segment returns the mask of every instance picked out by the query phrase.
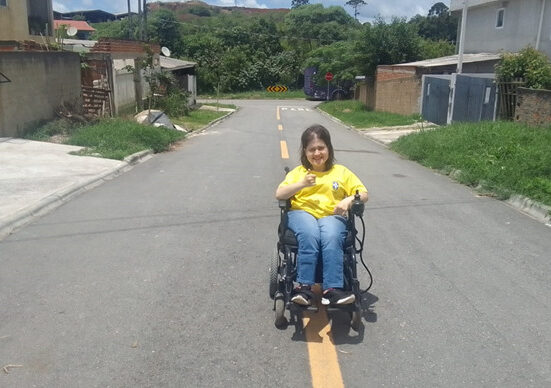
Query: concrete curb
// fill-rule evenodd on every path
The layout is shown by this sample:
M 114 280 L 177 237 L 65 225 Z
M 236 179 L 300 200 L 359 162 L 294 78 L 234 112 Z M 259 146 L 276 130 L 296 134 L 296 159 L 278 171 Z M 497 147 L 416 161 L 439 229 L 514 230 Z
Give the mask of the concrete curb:
M 187 136 L 185 140 L 186 140 L 193 137 L 198 135 L 215 125 L 227 118 L 240 109 L 238 108 L 230 112 L 219 118 L 214 120 L 208 124 L 204 127 L 192 132 Z
M 505 202 L 512 207 L 518 210 L 551 227 L 551 206 L 547 206 L 543 204 L 526 197 L 519 195 L 513 195 L 507 200 Z
M 519 195 L 513 195 L 508 200 L 502 201 L 516 210 L 529 216 L 546 225 L 551 227 L 551 207 L 545 205 L 526 197 Z M 388 145 L 374 137 L 369 135 L 368 131 L 363 131 L 343 123 L 341 120 L 316 107 L 316 110 L 324 115 L 331 120 L 350 130 L 353 130 L 388 149 Z M 453 170 L 448 174 L 443 174 L 448 176 L 457 182 L 458 175 L 462 172 L 459 170 Z
M 77 183 L 62 189 L 19 211 L 3 220 L 0 226 L 0 241 L 38 217 L 40 217 L 60 206 L 72 198 L 77 196 L 131 169 L 135 164 L 143 162 L 151 158 L 152 150 L 144 150 L 128 156 L 123 160 L 123 164 L 99 175 L 82 182 Z

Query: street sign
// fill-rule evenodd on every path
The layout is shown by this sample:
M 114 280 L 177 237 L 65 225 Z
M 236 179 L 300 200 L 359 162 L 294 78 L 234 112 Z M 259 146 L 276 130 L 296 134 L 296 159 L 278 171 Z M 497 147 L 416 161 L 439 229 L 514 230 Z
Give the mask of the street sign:
M 334 76 L 331 72 L 327 72 L 325 76 L 325 78 L 327 81 L 331 81 L 332 80 Z
M 269 92 L 284 92 L 288 91 L 288 87 L 279 85 L 274 85 L 276 86 L 269 86 L 265 89 Z

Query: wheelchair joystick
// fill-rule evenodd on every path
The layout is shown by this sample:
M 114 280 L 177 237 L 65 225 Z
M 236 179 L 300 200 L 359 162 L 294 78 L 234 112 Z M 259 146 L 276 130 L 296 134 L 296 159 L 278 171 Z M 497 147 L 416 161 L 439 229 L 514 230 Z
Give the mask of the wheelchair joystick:
M 356 193 L 352 202 L 350 210 L 353 215 L 360 217 L 363 215 L 365 207 L 364 203 L 362 202 L 358 191 L 356 191 Z

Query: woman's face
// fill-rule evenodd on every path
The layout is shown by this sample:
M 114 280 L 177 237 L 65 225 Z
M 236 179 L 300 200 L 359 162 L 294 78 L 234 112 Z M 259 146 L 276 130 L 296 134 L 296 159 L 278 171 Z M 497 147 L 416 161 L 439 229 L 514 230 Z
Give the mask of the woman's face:
M 328 159 L 329 155 L 328 147 L 325 142 L 317 137 L 315 137 L 306 145 L 305 152 L 307 159 L 311 163 L 313 171 L 325 171 L 325 165 Z

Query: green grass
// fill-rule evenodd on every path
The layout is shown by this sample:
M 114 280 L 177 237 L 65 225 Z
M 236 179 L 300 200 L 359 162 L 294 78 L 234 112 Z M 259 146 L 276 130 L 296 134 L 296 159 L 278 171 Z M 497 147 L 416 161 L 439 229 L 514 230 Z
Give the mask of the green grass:
M 193 131 L 202 128 L 207 125 L 212 121 L 221 117 L 229 113 L 222 111 L 198 110 L 193 110 L 187 116 L 183 116 L 176 118 L 172 118 L 172 122 L 181 126 L 190 131 Z
M 421 121 L 420 115 L 415 115 L 405 116 L 393 113 L 370 111 L 360 102 L 355 100 L 343 100 L 341 101 L 332 101 L 323 103 L 318 107 L 322 110 L 339 119 L 346 124 L 359 128 L 384 127 L 388 126 L 409 125 Z
M 519 194 L 551 206 L 551 128 L 534 128 L 511 122 L 481 122 L 479 123 L 461 123 L 405 136 L 392 143 L 391 148 L 399 153 L 428 167 L 448 173 L 454 170 L 461 171 L 453 177 L 463 184 L 475 187 L 482 191 L 496 196 L 503 200 L 514 194 Z
M 170 144 L 185 137 L 184 133 L 178 131 L 146 125 L 142 125 L 135 122 L 118 118 L 116 119 L 106 119 L 92 125 L 81 127 L 67 140 L 66 144 L 81 146 L 87 148 L 77 154 L 86 155 L 97 155 L 106 158 L 122 160 L 127 156 L 146 149 L 151 149 L 155 152 L 161 152 L 167 150 Z
M 203 99 L 211 99 L 215 102 L 217 98 L 222 99 L 304 99 L 306 96 L 301 88 L 300 90 L 289 90 L 286 92 L 269 92 L 265 90 L 253 91 L 242 92 L 228 93 L 221 93 L 218 97 L 215 92 L 214 94 L 206 94 L 197 97 Z

